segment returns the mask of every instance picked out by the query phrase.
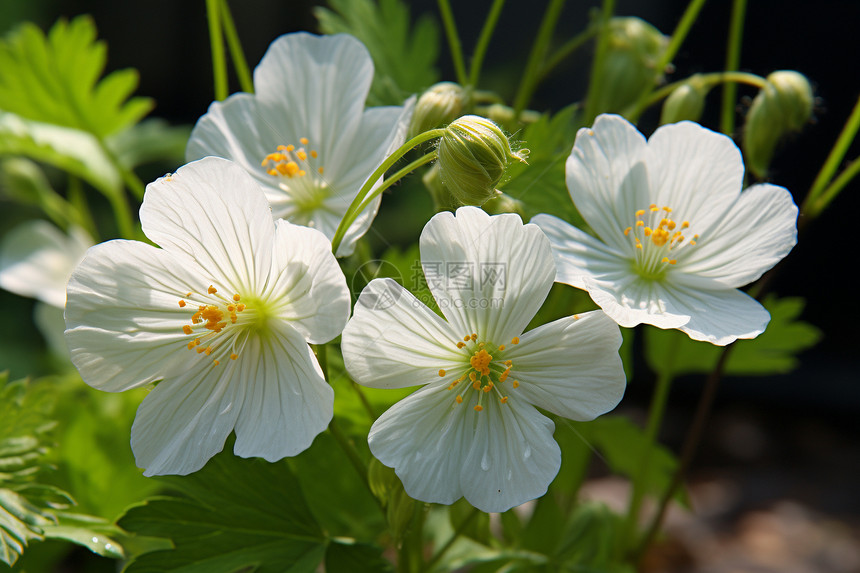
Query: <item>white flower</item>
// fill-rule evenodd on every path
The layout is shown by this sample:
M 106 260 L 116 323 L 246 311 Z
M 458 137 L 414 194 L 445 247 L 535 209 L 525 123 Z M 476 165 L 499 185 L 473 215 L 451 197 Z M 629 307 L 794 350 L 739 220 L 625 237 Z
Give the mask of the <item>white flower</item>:
M 552 437 L 554 424 L 534 407 L 577 420 L 589 420 L 614 408 L 624 392 L 625 379 L 618 351 L 622 339 L 618 327 L 600 311 L 564 318 L 523 333 L 550 290 L 556 272 L 549 243 L 537 227 L 523 224 L 517 214 L 490 216 L 475 207 L 461 207 L 454 216 L 447 211 L 433 216 L 421 234 L 420 247 L 423 270 L 444 320 L 391 279 L 373 279 L 361 295 L 342 337 L 342 347 L 346 368 L 357 382 L 374 388 L 402 388 L 419 385 L 423 387 L 388 410 L 373 424 L 368 439 L 371 451 L 382 463 L 395 469 L 409 495 L 423 501 L 449 504 L 463 496 L 474 506 L 486 512 L 500 512 L 544 494 L 560 466 L 560 449 Z
M 66 336 L 73 362 L 89 386 L 114 393 L 160 381 L 140 405 L 132 430 L 132 445 L 138 466 L 145 468 L 145 475 L 185 474 L 198 470 L 223 447 L 226 438 L 235 428 L 234 454 L 244 457 L 258 456 L 272 461 L 304 451 L 332 418 L 333 395 L 308 344 L 326 343 L 340 333 L 348 318 L 350 301 L 345 279 L 330 249 L 330 243 L 319 231 L 273 219 L 263 192 L 246 172 L 225 159 L 209 158 L 189 164 L 147 186 L 140 215 L 143 231 L 160 249 L 138 241 L 113 240 L 93 247 L 69 279 L 66 313 Z
M 7 234 L 0 249 L 0 287 L 19 295 L 34 298 L 52 306 L 63 309 L 66 299 L 66 283 L 73 270 L 83 257 L 87 249 L 94 243 L 84 230 L 75 226 L 70 227 L 68 236 L 47 221 L 37 220 L 21 224 Z
M 64 327 L 63 310 L 66 300 L 66 283 L 73 270 L 93 243 L 92 238 L 82 228 L 72 225 L 67 235 L 43 219 L 23 223 L 12 230 L 4 238 L 0 250 L 0 287 L 19 295 L 38 299 L 34 311 L 34 321 L 54 354 L 68 358 L 68 352 L 63 336 Z
M 648 141 L 625 119 L 612 115 L 599 116 L 591 129 L 580 129 L 566 167 L 567 186 L 577 208 L 598 239 L 552 216 L 539 215 L 532 219 L 550 238 L 558 267 L 557 281 L 587 290 L 594 301 L 621 326 L 631 327 L 644 322 L 664 329 L 677 328 L 696 339 L 724 346 L 739 338 L 754 338 L 764 330 L 771 317 L 758 302 L 736 289 L 755 280 L 785 256 L 796 243 L 797 208 L 788 190 L 769 184 L 754 185 L 741 193 L 744 171 L 741 153 L 729 138 L 687 121 L 659 128 Z
M 214 102 L 194 127 L 186 152 L 189 161 L 211 155 L 229 158 L 244 167 L 263 186 L 275 216 L 319 229 L 331 240 L 344 214 L 364 182 L 392 151 L 404 142 L 413 104 L 363 109 L 375 71 L 368 51 L 358 40 L 348 35 L 316 36 L 305 33 L 283 35 L 274 41 L 254 72 L 255 94 L 236 93 L 222 102 Z M 378 196 L 349 228 L 337 254 L 344 257 L 353 251 L 355 241 L 367 231 L 379 207 Z

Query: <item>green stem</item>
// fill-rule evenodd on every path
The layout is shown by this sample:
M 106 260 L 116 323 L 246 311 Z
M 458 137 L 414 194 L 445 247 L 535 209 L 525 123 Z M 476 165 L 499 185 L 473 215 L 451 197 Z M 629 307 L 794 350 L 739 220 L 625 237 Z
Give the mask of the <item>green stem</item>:
M 720 380 L 730 353 L 734 345 L 730 344 L 724 348 L 714 369 L 708 377 L 697 407 L 692 426 L 685 439 L 678 465 L 668 489 L 664 493 L 659 504 L 657 514 L 652 520 L 641 543 L 632 557 L 637 561 L 641 559 L 660 528 L 669 504 L 679 487 L 689 468 L 701 437 L 712 406 L 718 384 Z
M 441 137 L 445 133 L 445 129 L 435 129 L 420 134 L 409 140 L 388 157 L 371 175 L 365 182 L 346 211 L 337 229 L 332 241 L 332 252 L 336 254 L 347 230 L 360 212 L 366 195 L 370 192 L 374 184 L 389 168 L 413 148 L 427 141 Z
M 473 54 L 469 80 L 469 86 L 477 86 L 484 57 L 497 22 L 504 4 L 505 0 L 494 0 L 493 4 L 488 14 Z
M 820 196 L 832 179 L 853 141 L 860 126 L 860 98 L 859 98 L 825 162 L 813 183 L 804 203 L 804 207 L 818 201 Z
M 142 200 L 145 192 L 145 185 L 135 173 L 133 170 L 124 165 L 106 143 L 103 139 L 98 138 L 98 142 L 101 149 L 116 170 L 119 174 L 123 182 L 137 200 Z
M 735 72 L 739 67 L 747 0 L 734 0 L 731 17 L 725 65 L 725 72 Z M 730 135 L 734 132 L 735 124 L 735 106 L 737 91 L 737 87 L 735 83 L 728 82 L 723 84 L 721 116 L 721 130 L 725 135 Z
M 625 542 L 623 547 L 630 548 L 634 546 L 637 535 L 638 521 L 642 503 L 649 486 L 648 475 L 664 414 L 673 378 L 672 369 L 672 364 L 678 349 L 677 342 L 673 347 L 670 359 L 659 374 L 650 406 L 646 430 L 646 445 L 638 469 L 638 474 L 633 481 L 631 499 L 626 520 L 623 538 Z
M 438 562 L 464 532 L 466 528 L 470 526 L 471 522 L 481 513 L 478 509 L 473 507 L 470 513 L 458 526 L 452 535 L 447 541 L 425 564 L 423 570 L 428 571 Z
M 609 24 L 614 11 L 614 0 L 604 0 L 602 9 L 598 24 L 599 34 L 593 61 L 585 105 L 585 124 L 590 125 L 597 116 L 597 95 L 600 91 L 603 78 L 604 64 L 609 44 Z
M 401 179 L 419 167 L 433 161 L 438 153 L 434 150 L 413 161 L 403 168 L 395 173 L 384 181 L 382 185 L 371 191 L 367 196 L 365 200 L 358 209 L 359 213 L 366 209 L 375 198 Z
M 222 101 L 228 96 L 228 86 L 227 79 L 226 62 L 221 25 L 220 10 L 220 4 L 219 0 L 206 0 L 208 24 L 210 37 L 210 44 L 212 55 L 215 100 Z
M 766 80 L 754 74 L 743 72 L 715 72 L 706 74 L 698 74 L 698 80 L 702 82 L 707 90 L 717 84 L 730 82 L 750 85 L 760 89 L 766 85 Z M 642 102 L 641 101 L 624 111 L 623 115 L 631 121 L 635 122 L 644 110 L 655 104 L 669 95 L 676 89 L 687 82 L 689 77 L 664 86 L 658 90 L 653 92 Z
M 544 79 L 551 71 L 565 59 L 596 35 L 600 29 L 593 21 L 586 30 L 581 32 L 563 44 L 545 63 L 540 72 L 540 80 Z
M 860 158 L 855 158 L 847 166 L 820 195 L 818 199 L 808 207 L 804 206 L 803 214 L 809 219 L 813 219 L 817 217 L 842 190 L 850 181 L 860 173 Z
M 368 469 L 353 443 L 340 428 L 333 416 L 328 426 L 328 430 L 345 454 L 358 475 L 382 512 L 386 513 L 380 501 L 373 492 L 369 482 Z M 327 347 L 324 343 L 320 345 L 311 345 L 314 351 L 326 382 L 330 384 L 328 369 L 327 352 Z
M 676 27 L 666 49 L 654 68 L 663 71 L 677 53 L 688 34 L 699 13 L 704 5 L 705 0 L 691 0 L 680 21 Z M 645 107 L 645 103 L 652 88 L 649 87 L 639 96 L 638 101 L 634 108 L 635 117 L 638 119 Z
M 437 4 L 439 8 L 449 45 L 458 83 L 464 86 L 467 85 L 468 79 L 464 62 L 461 45 L 452 11 L 448 0 L 438 0 Z
M 240 83 L 241 91 L 248 93 L 254 93 L 253 81 L 235 26 L 227 0 L 221 0 L 221 13 L 223 24 L 223 28 L 232 60 Z
M 115 216 L 118 232 L 121 238 L 128 239 L 135 239 L 136 237 L 132 215 L 124 192 L 120 189 L 118 192 L 107 195 L 110 204 Z
M 536 38 L 533 44 L 524 72 L 524 76 L 514 100 L 514 108 L 515 116 L 519 116 L 522 111 L 527 107 L 536 88 L 540 74 L 542 63 L 545 57 L 565 0 L 551 0 L 545 12 Z

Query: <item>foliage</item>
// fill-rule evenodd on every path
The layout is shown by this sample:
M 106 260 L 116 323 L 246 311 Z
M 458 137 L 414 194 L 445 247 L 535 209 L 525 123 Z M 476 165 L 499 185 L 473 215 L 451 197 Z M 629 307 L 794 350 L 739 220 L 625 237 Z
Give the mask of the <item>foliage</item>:
M 410 26 L 410 15 L 408 5 L 397 0 L 381 0 L 377 3 L 372 0 L 334 0 L 328 3 L 333 9 L 317 7 L 314 12 L 319 21 L 321 30 L 328 34 L 349 33 L 361 40 L 369 50 L 375 65 L 375 75 L 368 101 L 370 105 L 398 105 L 411 94 L 422 91 L 437 81 L 438 75 L 435 65 L 439 50 L 439 33 L 435 21 L 425 15 L 420 16 L 414 26 Z
M 79 16 L 71 21 L 59 20 L 46 35 L 34 24 L 25 23 L 7 36 L 0 44 L 0 109 L 36 121 L 85 131 L 99 137 L 115 133 L 139 121 L 153 106 L 152 99 L 136 97 L 128 99 L 138 84 L 138 73 L 133 70 L 116 71 L 99 80 L 105 66 L 107 49 L 105 43 L 97 40 L 95 24 L 89 16 Z

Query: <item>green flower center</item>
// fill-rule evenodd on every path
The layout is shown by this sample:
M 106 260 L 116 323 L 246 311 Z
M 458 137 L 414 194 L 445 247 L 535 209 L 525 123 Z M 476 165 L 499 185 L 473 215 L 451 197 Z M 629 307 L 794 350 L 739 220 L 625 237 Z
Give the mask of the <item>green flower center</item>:
M 691 226 L 688 221 L 677 222 L 671 218 L 673 210 L 667 206 L 662 207 L 652 204 L 648 208 L 635 211 L 635 223 L 624 230 L 624 235 L 633 239 L 635 250 L 635 257 L 632 263 L 632 270 L 645 279 L 661 280 L 677 262 L 677 258 L 681 248 L 688 248 L 696 245 L 700 235 L 694 235 L 688 240 L 684 233 Z
M 505 345 L 496 346 L 490 342 L 477 340 L 477 334 L 472 334 L 464 337 L 463 341 L 458 341 L 456 345 L 458 349 L 465 350 L 464 357 L 468 357 L 469 366 L 457 371 L 459 376 L 451 381 L 447 389 L 455 392 L 455 404 L 461 404 L 465 402 L 471 405 L 477 413 L 483 410 L 485 400 L 489 400 L 492 392 L 503 405 L 508 402 L 509 396 L 503 392 L 507 387 L 513 366 L 512 360 L 504 360 Z M 439 376 L 443 378 L 454 375 L 439 369 Z M 518 380 L 512 380 L 509 387 L 516 389 L 520 384 Z M 519 344 L 519 337 L 514 337 L 510 343 L 514 345 Z
M 241 352 L 250 332 L 265 332 L 270 314 L 262 301 L 251 298 L 244 299 L 237 293 L 228 298 L 218 293 L 217 289 L 210 285 L 205 293 L 196 293 L 188 292 L 178 303 L 180 308 L 186 308 L 192 313 L 188 324 L 183 325 L 182 331 L 189 339 L 186 344 L 187 348 L 202 356 L 209 357 L 216 366 L 227 360 L 236 360 Z

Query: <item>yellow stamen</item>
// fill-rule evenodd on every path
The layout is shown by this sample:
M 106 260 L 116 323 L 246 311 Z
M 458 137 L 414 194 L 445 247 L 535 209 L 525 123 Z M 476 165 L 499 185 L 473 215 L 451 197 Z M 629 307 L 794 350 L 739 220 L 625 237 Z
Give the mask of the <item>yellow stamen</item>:
M 184 307 L 186 306 L 186 302 L 184 300 L 180 300 L 179 303 L 179 307 Z
M 446 373 L 447 372 L 443 369 L 441 369 L 438 371 L 438 375 L 441 377 L 444 377 Z
M 214 286 L 210 285 L 207 290 L 208 294 L 215 294 L 217 291 Z

